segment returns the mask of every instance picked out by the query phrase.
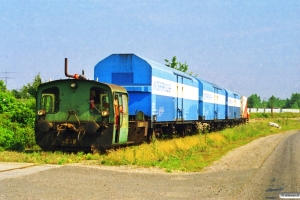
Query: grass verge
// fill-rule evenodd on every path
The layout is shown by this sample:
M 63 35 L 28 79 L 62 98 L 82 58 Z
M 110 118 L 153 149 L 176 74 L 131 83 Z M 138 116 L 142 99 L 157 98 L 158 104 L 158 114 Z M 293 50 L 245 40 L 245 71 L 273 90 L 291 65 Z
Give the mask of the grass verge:
M 0 152 L 0 162 L 25 162 L 45 164 L 58 164 L 81 163 L 101 165 L 129 165 L 145 167 L 156 167 L 161 168 L 168 172 L 176 171 L 193 172 L 201 171 L 205 167 L 209 165 L 220 158 L 232 149 L 242 146 L 260 137 L 280 133 L 287 131 L 300 129 L 300 124 L 299 120 L 284 118 L 278 118 L 271 120 L 279 125 L 283 128 L 279 129 L 268 125 L 271 119 L 257 120 L 247 124 L 227 129 L 217 132 L 205 134 L 198 134 L 170 140 L 158 140 L 154 139 L 152 143 L 111 150 L 106 155 L 92 154 L 85 154 L 81 152 L 75 154 L 71 153 L 34 151 L 20 152 L 6 151 Z

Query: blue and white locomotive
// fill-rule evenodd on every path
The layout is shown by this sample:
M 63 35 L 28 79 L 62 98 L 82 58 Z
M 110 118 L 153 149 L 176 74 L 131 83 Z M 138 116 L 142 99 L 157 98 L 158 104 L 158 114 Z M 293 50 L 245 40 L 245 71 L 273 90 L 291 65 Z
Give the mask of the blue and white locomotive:
M 232 125 L 244 122 L 248 116 L 243 114 L 247 108 L 247 98 L 244 97 L 242 103 L 241 97 L 237 94 L 212 83 L 199 79 L 177 70 L 145 58 L 132 54 L 112 54 L 99 62 L 94 69 L 94 79 L 101 82 L 110 83 L 122 86 L 127 90 L 129 97 L 129 122 L 138 120 L 147 121 L 149 130 L 148 136 L 154 132 L 157 134 L 166 133 L 172 133 L 176 132 L 184 135 L 186 131 L 192 130 L 197 122 L 208 123 L 211 129 L 215 129 L 222 128 L 228 125 Z

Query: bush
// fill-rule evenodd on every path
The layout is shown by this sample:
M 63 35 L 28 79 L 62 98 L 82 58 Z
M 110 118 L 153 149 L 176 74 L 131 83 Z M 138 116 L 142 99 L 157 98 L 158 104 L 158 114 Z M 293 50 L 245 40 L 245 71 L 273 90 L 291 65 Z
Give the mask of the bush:
M 5 150 L 9 148 L 10 147 L 13 140 L 14 132 L 10 130 L 5 128 L 0 127 L 0 147 Z
M 34 121 L 34 116 L 35 118 L 34 112 L 30 109 L 24 104 L 17 103 L 12 111 L 7 114 L 10 115 L 11 121 L 14 122 L 20 123 L 22 125 L 32 125 L 33 127 Z
M 0 148 L 4 150 L 15 150 L 20 151 L 25 149 L 26 148 L 31 148 L 35 145 L 34 132 L 33 127 L 28 126 L 22 127 L 24 126 L 20 126 L 20 124 L 15 122 L 10 122 L 4 114 L 0 115 L 0 128 Z
M 35 103 L 34 99 L 21 100 L 17 100 L 9 91 L 4 92 L 0 90 L 0 150 L 14 150 L 21 151 L 26 148 L 30 148 L 35 145 L 34 134 L 34 119 L 35 115 L 34 113 Z

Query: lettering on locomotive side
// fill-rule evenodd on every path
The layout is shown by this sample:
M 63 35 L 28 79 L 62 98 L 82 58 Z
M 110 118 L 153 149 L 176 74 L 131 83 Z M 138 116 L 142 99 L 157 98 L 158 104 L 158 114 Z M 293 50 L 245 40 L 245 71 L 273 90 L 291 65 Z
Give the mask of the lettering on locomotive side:
M 158 95 L 173 97 L 176 95 L 176 91 L 175 89 L 176 83 L 169 80 L 163 79 L 158 77 L 154 77 L 153 75 L 152 80 L 152 93 Z
M 214 100 L 213 95 L 214 97 L 213 93 L 207 91 L 203 91 L 203 101 L 206 102 L 214 102 Z
M 171 90 L 172 88 L 170 83 L 166 83 L 158 80 L 153 83 L 154 89 L 155 90 L 159 92 L 167 93 L 171 93 Z
M 198 92 L 199 94 L 198 88 L 192 85 L 188 85 L 191 84 L 192 84 L 192 82 L 188 84 L 188 83 L 183 84 L 178 82 L 165 79 L 153 76 L 152 79 L 152 94 L 164 96 L 173 97 L 177 98 L 178 97 L 191 100 L 198 100 Z
M 225 95 L 221 94 L 216 94 L 216 93 L 204 90 L 203 91 L 203 102 L 210 103 L 212 103 L 216 104 L 225 105 L 226 98 Z

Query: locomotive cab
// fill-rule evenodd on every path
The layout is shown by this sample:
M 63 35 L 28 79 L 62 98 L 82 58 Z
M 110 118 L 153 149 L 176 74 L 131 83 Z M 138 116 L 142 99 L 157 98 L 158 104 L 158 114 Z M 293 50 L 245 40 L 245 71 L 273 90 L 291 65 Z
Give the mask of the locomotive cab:
M 56 149 L 69 150 L 84 149 L 88 151 L 92 148 L 95 149 L 104 148 L 118 144 L 128 143 L 128 95 L 125 89 L 121 87 L 97 82 L 95 81 L 66 79 L 68 80 L 60 80 L 42 84 L 38 89 L 36 101 L 37 101 L 36 127 L 35 128 L 37 144 L 44 150 L 51 150 Z M 114 107 L 116 102 L 119 107 Z

